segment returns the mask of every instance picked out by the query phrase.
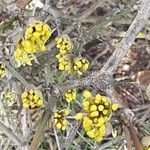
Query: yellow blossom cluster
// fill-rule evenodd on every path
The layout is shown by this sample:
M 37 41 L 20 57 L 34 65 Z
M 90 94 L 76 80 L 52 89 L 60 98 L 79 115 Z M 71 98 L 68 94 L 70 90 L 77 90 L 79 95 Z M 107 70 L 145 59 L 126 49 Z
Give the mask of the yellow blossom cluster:
M 4 63 L 0 61 L 0 78 L 3 78 L 5 76 L 6 72 L 5 64 Z
M 76 72 L 77 71 L 78 74 L 80 75 L 84 74 L 81 72 L 84 72 L 88 69 L 89 65 L 89 63 L 87 59 L 85 58 L 78 58 L 74 60 L 73 68 Z
M 21 96 L 22 100 L 23 108 L 33 108 L 38 107 L 42 105 L 43 105 L 42 93 L 38 90 L 32 89 L 31 90 L 23 92 Z
M 76 94 L 76 89 L 72 89 L 68 90 L 65 94 L 65 100 L 69 103 L 77 98 L 76 97 L 77 92 Z
M 89 137 L 94 139 L 98 142 L 102 140 L 105 135 L 106 131 L 106 124 L 108 120 L 109 120 L 112 113 L 112 111 L 114 111 L 118 109 L 119 105 L 116 103 L 111 104 L 107 98 L 106 97 L 99 94 L 98 94 L 94 97 L 91 92 L 87 91 L 84 91 L 83 95 L 84 97 L 83 103 L 82 104 L 85 111 L 85 113 L 78 113 L 75 117 L 76 120 L 78 120 L 82 119 L 83 121 L 83 128 L 84 128 L 86 132 Z
M 58 68 L 60 71 L 64 71 L 68 73 L 69 74 L 73 73 L 72 72 L 72 60 L 70 56 L 68 55 L 71 50 L 73 49 L 73 45 L 70 38 L 68 37 L 70 36 L 64 35 L 61 37 L 57 37 L 55 40 L 56 46 L 59 50 L 59 52 L 56 56 L 56 57 L 58 61 Z
M 72 58 L 74 57 L 73 55 L 69 55 L 69 54 L 73 48 L 73 45 L 70 39 L 67 35 L 65 35 L 61 37 L 57 37 L 55 40 L 56 44 L 56 46 L 59 50 L 59 52 L 56 56 L 56 57 L 58 61 L 58 66 L 59 66 L 58 68 L 59 70 L 67 72 L 69 74 L 73 73 L 73 71 L 77 72 L 80 75 L 84 74 L 82 73 L 84 72 L 88 69 L 89 65 L 89 63 L 87 59 L 85 58 L 79 57 L 81 58 L 76 57 L 78 58 Z
M 70 114 L 70 110 L 68 109 L 63 109 L 59 111 L 56 111 L 54 114 L 54 126 L 59 129 L 62 130 L 66 130 L 68 122 L 67 121 L 65 117 L 68 116 L 69 112 Z
M 47 24 L 40 22 L 33 24 L 28 26 L 25 32 L 25 36 L 18 42 L 16 46 L 16 50 L 14 52 L 14 58 L 18 66 L 25 65 L 25 64 L 32 65 L 31 61 L 36 59 L 34 58 L 36 58 L 34 54 L 38 52 L 44 52 L 46 49 L 45 44 L 48 38 L 51 36 L 52 32 L 50 28 Z
M 59 65 L 58 66 L 59 70 L 64 71 L 65 71 L 69 74 L 71 74 L 72 70 L 70 58 L 66 55 L 63 55 L 59 53 L 59 54 L 56 55 L 56 57 L 58 61 Z
M 63 55 L 69 52 L 73 49 L 73 45 L 70 39 L 67 35 L 63 35 L 62 37 L 58 37 L 55 39 L 56 45 L 56 46 L 60 51 L 59 50 L 60 54 L 62 54 Z

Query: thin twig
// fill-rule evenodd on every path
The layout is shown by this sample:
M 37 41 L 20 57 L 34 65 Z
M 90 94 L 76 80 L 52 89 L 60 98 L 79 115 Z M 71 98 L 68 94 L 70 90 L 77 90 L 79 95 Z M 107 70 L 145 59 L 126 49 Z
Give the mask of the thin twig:
M 52 0 L 46 0 L 45 3 L 45 5 L 43 9 L 45 10 L 43 11 L 46 11 L 52 15 L 55 19 L 55 20 L 57 27 L 58 35 L 61 35 L 60 27 L 61 23 L 60 20 L 62 15 L 61 14 L 63 13 L 59 11 L 61 10 L 59 10 L 53 5 Z
M 17 79 L 24 85 L 28 85 L 28 83 L 17 71 L 12 68 L 14 67 L 12 67 L 7 63 L 5 63 L 7 69 L 11 72 L 13 76 Z
M 59 141 L 55 127 L 53 127 L 55 137 L 57 145 L 58 150 L 61 150 Z

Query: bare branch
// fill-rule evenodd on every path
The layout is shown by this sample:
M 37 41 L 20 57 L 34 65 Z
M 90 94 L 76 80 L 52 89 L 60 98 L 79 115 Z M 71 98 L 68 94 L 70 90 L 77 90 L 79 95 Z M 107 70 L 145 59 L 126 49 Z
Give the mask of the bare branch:
M 133 43 L 134 42 L 137 35 L 142 29 L 144 26 L 147 20 L 150 15 L 150 0 L 143 0 L 143 4 L 140 11 L 139 11 L 131 25 L 127 31 L 124 37 L 120 43 L 118 47 L 107 62 L 106 62 L 104 66 L 101 70 L 101 72 L 106 72 L 112 75 L 123 58 L 126 54 Z

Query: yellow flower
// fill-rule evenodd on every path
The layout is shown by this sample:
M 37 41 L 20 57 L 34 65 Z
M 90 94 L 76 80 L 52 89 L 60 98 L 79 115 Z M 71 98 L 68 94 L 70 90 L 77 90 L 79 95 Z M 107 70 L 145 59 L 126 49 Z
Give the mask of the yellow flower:
M 38 90 L 32 89 L 31 90 L 23 92 L 21 96 L 24 109 L 25 108 L 33 108 L 38 107 L 43 105 L 42 93 Z
M 63 120 L 62 123 L 62 130 L 66 130 L 68 124 L 67 120 Z
M 26 33 L 28 35 L 33 33 L 33 28 L 31 26 L 27 28 Z
M 104 118 L 102 117 L 101 116 L 98 120 L 98 126 L 102 126 L 105 122 Z
M 61 63 L 59 65 L 59 70 L 64 71 L 65 70 L 65 66 Z
M 48 38 L 51 36 L 52 32 L 51 28 L 46 24 L 42 22 L 37 23 L 33 24 L 32 24 L 27 27 L 25 34 L 25 39 L 27 39 L 33 42 L 37 39 L 38 39 L 37 42 L 37 44 L 39 40 L 43 40 L 43 43 L 42 44 L 44 45 Z M 34 42 L 33 44 L 35 44 Z
M 97 106 L 95 105 L 91 105 L 90 107 L 90 111 L 96 111 L 97 110 Z
M 105 115 L 109 114 L 108 113 L 108 110 L 106 109 L 105 109 L 101 112 Z
M 119 108 L 119 104 L 115 103 L 114 104 L 113 103 L 111 107 L 113 111 L 115 111 Z
M 95 97 L 95 103 L 98 104 L 102 101 L 101 100 L 102 96 L 99 94 L 98 93 Z
M 17 42 L 16 49 L 16 51 L 19 50 L 21 54 L 25 51 L 26 52 L 31 54 L 36 52 L 35 48 L 33 44 L 30 40 L 27 40 L 23 38 L 23 39 L 20 40 L 18 44 Z
M 43 24 L 43 30 L 46 32 L 51 30 L 47 24 Z
M 72 72 L 71 60 L 72 59 L 66 56 L 64 56 L 60 53 L 56 55 L 56 57 L 58 61 L 58 68 L 59 70 L 67 72 L 69 74 L 73 73 Z
M 54 120 L 53 118 L 54 121 L 53 122 L 55 127 L 61 130 L 66 130 L 68 123 L 65 117 L 68 116 L 69 112 L 70 114 L 70 110 L 68 109 L 61 109 L 63 110 L 56 111 L 54 114 Z
M 68 116 L 70 112 L 70 109 L 63 109 L 59 112 L 63 112 L 63 114 L 64 116 Z
M 104 106 L 103 105 L 99 105 L 98 108 L 99 111 L 103 111 L 104 110 Z
M 91 97 L 92 95 L 90 91 L 85 90 L 83 94 L 84 97 L 87 98 Z
M 69 52 L 73 49 L 73 45 L 71 41 L 71 40 L 68 35 L 64 35 L 61 37 L 57 37 L 55 40 L 56 46 L 59 50 L 60 48 L 60 54 L 64 54 L 63 55 Z
M 22 65 L 27 65 L 25 64 L 30 65 L 32 65 L 31 60 L 32 62 L 32 57 L 25 52 L 24 52 L 22 56 L 18 58 L 16 58 L 16 62 L 17 60 L 21 62 Z
M 100 142 L 102 140 L 106 133 L 106 124 L 109 120 L 112 113 L 112 111 L 114 111 L 118 108 L 118 104 L 111 104 L 107 98 L 106 97 L 99 94 L 96 94 L 96 96 L 93 96 L 91 92 L 86 90 L 86 91 L 83 92 L 84 99 L 82 103 L 84 110 L 86 111 L 83 116 L 83 113 L 79 113 L 74 117 L 78 120 L 82 119 L 83 118 L 83 123 L 82 121 L 83 127 L 89 137 L 94 139 L 98 142 Z
M 83 102 L 82 104 L 84 109 L 88 112 L 91 117 L 96 117 L 98 115 L 109 118 L 112 112 L 113 109 L 115 112 L 115 108 L 119 105 L 113 104 L 111 105 L 109 101 L 105 96 L 100 96 L 102 95 L 98 94 L 94 97 L 92 96 L 91 92 L 87 91 L 84 91 L 83 96 L 85 97 Z
M 23 108 L 29 108 L 30 107 L 29 103 L 23 103 Z
M 83 108 L 86 110 L 89 110 L 90 106 L 90 102 L 88 101 L 83 101 L 82 106 L 83 104 Z
M 94 111 L 90 113 L 90 117 L 95 117 L 99 116 L 99 111 Z
M 40 35 L 40 33 L 38 32 L 34 32 L 33 35 L 35 39 L 39 39 Z
M 68 90 L 65 94 L 65 100 L 69 103 L 74 100 L 76 99 L 76 89 L 70 89 L 72 90 Z
M 58 44 L 62 43 L 63 39 L 59 37 L 58 36 L 55 40 L 56 43 Z
M 18 50 L 17 48 L 15 52 L 14 53 L 14 58 L 18 58 L 22 55 L 23 51 L 22 50 L 18 48 Z
M 85 116 L 83 119 L 83 127 L 86 131 L 90 129 L 93 124 L 93 122 L 89 117 Z
M 6 72 L 5 64 L 4 63 L 0 61 L 0 78 L 3 78 L 5 76 Z
M 46 24 L 42 22 L 37 22 L 39 23 L 32 24 L 28 26 L 25 32 L 25 37 L 21 37 L 23 38 L 18 42 L 16 46 L 16 50 L 14 52 L 14 58 L 19 68 L 22 65 L 32 65 L 31 60 L 36 60 L 36 58 L 34 54 L 38 52 L 42 52 L 46 51 L 45 42 L 46 44 L 47 39 L 51 36 L 52 32 L 49 26 Z
M 75 63 L 78 68 L 81 68 L 82 66 L 82 61 L 76 61 Z
M 87 131 L 87 135 L 91 138 L 94 138 L 95 137 L 94 133 L 96 132 L 92 129 L 93 130 Z
M 40 47 L 39 45 L 39 51 L 43 52 L 47 50 L 46 49 L 45 45 L 41 45 Z
M 106 128 L 104 124 L 102 127 L 101 125 L 100 129 L 99 127 L 95 133 L 98 133 L 95 135 L 95 139 L 98 143 L 99 142 L 102 140 L 106 133 Z
M 37 23 L 36 25 L 35 23 L 35 30 L 38 32 L 42 31 L 42 27 L 43 28 L 41 23 Z
M 24 64 L 32 65 L 31 61 L 32 61 L 33 58 L 29 54 L 28 52 L 31 51 L 32 48 L 31 47 L 33 46 L 29 44 L 30 42 L 29 41 L 25 41 L 21 40 L 17 45 L 16 50 L 14 52 L 14 58 L 17 64 L 18 63 L 21 65 L 26 65 Z M 31 46 L 29 49 L 28 46 L 30 45 Z
M 89 65 L 89 63 L 87 59 L 85 58 L 77 58 L 74 60 L 73 69 L 80 75 L 84 74 L 82 73 L 84 72 L 88 69 Z
M 56 128 L 61 129 L 62 125 L 61 123 L 57 123 L 56 126 Z
M 89 63 L 87 59 L 85 58 L 75 58 L 74 60 L 73 55 L 68 55 L 67 53 L 71 51 L 72 50 L 72 46 L 66 43 L 70 42 L 68 41 L 70 40 L 61 37 L 57 37 L 55 40 L 56 44 L 56 47 L 60 49 L 59 54 L 56 55 L 56 57 L 58 61 L 59 70 L 64 71 L 65 71 L 69 74 L 74 73 L 72 72 L 77 72 L 77 74 L 82 75 L 84 71 L 85 72 L 88 69 L 89 65 Z
M 55 56 L 58 60 L 64 56 L 60 54 L 60 53 Z
M 83 113 L 77 113 L 74 118 L 77 120 L 81 120 L 83 117 L 84 116 Z

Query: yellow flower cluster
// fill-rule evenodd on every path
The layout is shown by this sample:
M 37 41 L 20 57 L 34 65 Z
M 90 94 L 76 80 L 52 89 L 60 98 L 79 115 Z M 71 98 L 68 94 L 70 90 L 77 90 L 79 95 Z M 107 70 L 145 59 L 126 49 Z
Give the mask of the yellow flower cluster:
M 55 39 L 56 45 L 56 47 L 60 50 L 60 54 L 64 54 L 63 55 L 69 52 L 73 49 L 73 45 L 70 39 L 67 35 L 63 35 L 62 37 L 58 37 Z
M 67 117 L 70 112 L 70 110 L 68 109 L 63 109 L 54 113 L 54 126 L 59 129 L 62 130 L 66 130 L 68 122 L 67 122 L 66 118 L 65 120 L 66 115 Z
M 56 46 L 59 50 L 59 52 L 56 56 L 56 57 L 58 61 L 58 66 L 59 66 L 58 68 L 59 70 L 67 72 L 69 74 L 71 74 L 72 70 L 72 65 L 71 67 L 72 61 L 72 60 L 70 56 L 67 54 L 73 49 L 73 45 L 70 38 L 68 37 L 70 36 L 64 35 L 61 37 L 57 37 L 55 40 Z
M 86 132 L 89 137 L 94 139 L 98 142 L 102 140 L 105 135 L 106 131 L 106 123 L 110 118 L 112 111 L 114 111 L 118 109 L 119 105 L 115 103 L 114 104 L 110 104 L 110 103 L 106 97 L 99 94 L 98 93 L 95 97 L 88 91 L 84 91 L 83 95 L 84 97 L 83 104 L 82 102 L 83 107 L 86 112 L 87 113 L 78 113 L 75 117 L 76 121 L 77 120 L 83 119 L 83 128 L 84 128 Z
M 0 78 L 3 78 L 5 75 L 6 71 L 5 64 L 4 63 L 0 61 Z
M 31 90 L 23 92 L 21 96 L 24 109 L 25 108 L 33 108 L 38 107 L 42 105 L 43 105 L 42 93 L 38 90 L 32 89 Z
M 78 58 L 73 58 L 73 56 L 69 55 L 68 55 L 71 51 L 73 49 L 73 45 L 70 39 L 67 35 L 65 35 L 61 37 L 57 37 L 55 40 L 56 44 L 56 46 L 59 50 L 59 52 L 56 56 L 59 65 L 58 65 L 59 70 L 67 72 L 69 74 L 70 74 L 74 71 L 75 71 L 80 75 L 82 75 L 82 72 L 86 71 L 88 69 L 89 65 L 89 63 L 87 59 L 85 58 L 80 57 L 82 58 L 80 58 L 76 57 Z
M 77 98 L 76 97 L 77 92 L 76 94 L 76 89 L 72 89 L 68 90 L 65 94 L 65 100 L 69 103 Z
M 73 68 L 76 72 L 77 71 L 78 74 L 80 75 L 84 74 L 81 72 L 84 72 L 88 69 L 89 65 L 89 63 L 87 59 L 85 58 L 79 58 L 75 59 L 73 66 Z
M 70 58 L 66 55 L 63 55 L 59 53 L 59 54 L 56 55 L 56 57 L 58 61 L 59 65 L 58 64 L 59 68 L 58 66 L 59 70 L 64 71 L 65 71 L 69 74 L 71 74 L 72 70 Z
M 44 52 L 46 50 L 45 45 L 46 42 L 49 37 L 51 36 L 52 32 L 50 28 L 47 24 L 40 22 L 33 24 L 28 26 L 25 33 L 25 36 L 17 43 L 15 52 L 14 53 L 14 58 L 18 66 L 25 65 L 25 64 L 32 65 L 31 61 L 35 59 L 35 58 L 34 54 L 38 52 Z

